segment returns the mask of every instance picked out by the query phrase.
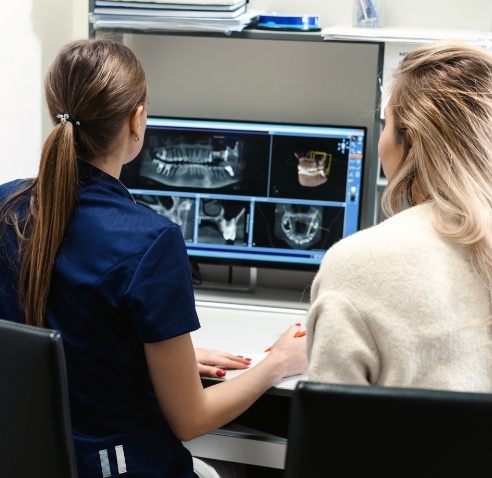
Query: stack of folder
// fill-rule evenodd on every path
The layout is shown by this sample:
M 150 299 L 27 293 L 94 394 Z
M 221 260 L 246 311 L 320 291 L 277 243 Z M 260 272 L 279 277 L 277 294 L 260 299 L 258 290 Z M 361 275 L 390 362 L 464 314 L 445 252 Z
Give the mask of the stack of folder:
M 95 0 L 91 19 L 95 28 L 112 27 L 117 26 L 125 28 L 148 29 L 170 29 L 240 31 L 251 22 L 258 15 L 253 12 L 247 12 L 247 6 L 248 0 L 116 0 Z

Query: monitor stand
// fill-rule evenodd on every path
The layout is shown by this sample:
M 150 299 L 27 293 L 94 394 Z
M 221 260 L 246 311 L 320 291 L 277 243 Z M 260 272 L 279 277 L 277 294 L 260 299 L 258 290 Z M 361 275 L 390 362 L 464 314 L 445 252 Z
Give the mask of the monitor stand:
M 234 283 L 233 270 L 234 272 L 233 266 L 228 266 L 227 274 L 227 278 L 222 278 L 222 281 L 218 281 L 202 280 L 201 273 L 198 264 L 192 262 L 193 280 L 195 289 L 201 289 L 234 292 L 239 292 L 252 293 L 256 290 L 257 284 L 257 267 L 240 268 L 243 269 L 247 269 L 247 273 L 242 275 L 244 276 L 240 282 Z

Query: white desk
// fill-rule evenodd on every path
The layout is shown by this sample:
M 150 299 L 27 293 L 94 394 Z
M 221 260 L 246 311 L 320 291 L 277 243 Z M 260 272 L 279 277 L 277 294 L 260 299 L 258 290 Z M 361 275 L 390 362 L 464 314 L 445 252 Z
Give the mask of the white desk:
M 202 328 L 192 334 L 194 346 L 222 350 L 255 358 L 261 357 L 265 348 L 269 346 L 290 326 L 296 323 L 305 324 L 308 306 L 306 303 L 271 298 L 268 292 L 263 300 L 260 295 L 256 297 L 246 294 L 235 296 L 226 302 L 225 299 L 197 293 L 197 309 Z M 284 468 L 285 454 L 287 445 L 286 434 L 279 436 L 261 430 L 260 426 L 249 427 L 247 423 L 234 423 L 184 444 L 195 457 L 215 459 L 280 469 Z M 306 377 L 304 375 L 284 379 L 263 396 L 252 408 L 258 406 L 260 418 L 265 414 L 265 406 L 268 414 L 282 413 L 277 419 L 284 421 L 285 430 L 288 426 L 288 411 L 291 394 L 298 380 Z M 227 379 L 233 378 L 240 371 L 227 371 Z M 214 383 L 219 380 L 211 379 L 205 385 Z M 273 405 L 266 402 L 270 399 Z
M 297 323 L 305 324 L 307 308 L 293 308 L 201 301 L 196 300 L 197 310 L 202 327 L 192 334 L 195 347 L 205 347 L 228 351 L 232 353 L 247 352 L 252 353 L 261 353 L 269 346 L 290 326 Z

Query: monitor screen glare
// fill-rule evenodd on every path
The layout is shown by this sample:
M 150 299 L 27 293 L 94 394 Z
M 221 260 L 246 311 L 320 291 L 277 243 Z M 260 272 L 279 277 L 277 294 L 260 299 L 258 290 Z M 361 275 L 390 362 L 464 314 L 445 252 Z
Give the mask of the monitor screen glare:
M 340 239 L 355 232 L 359 228 L 366 134 L 365 127 L 354 127 L 154 117 L 149 116 L 142 150 L 138 157 L 123 168 L 121 180 L 134 196 L 135 201 L 167 217 L 180 226 L 191 261 L 209 263 L 314 270 L 318 267 L 327 249 Z

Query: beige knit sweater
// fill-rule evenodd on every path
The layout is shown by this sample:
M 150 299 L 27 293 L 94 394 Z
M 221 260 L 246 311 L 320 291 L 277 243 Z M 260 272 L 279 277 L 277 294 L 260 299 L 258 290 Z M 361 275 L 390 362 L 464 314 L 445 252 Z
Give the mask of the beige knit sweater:
M 402 212 L 378 225 L 355 234 L 339 242 L 328 251 L 313 284 L 311 296 L 312 305 L 307 321 L 308 355 L 310 360 L 309 377 L 313 381 L 471 391 L 492 392 L 492 335 L 489 327 L 475 325 L 492 314 L 490 294 L 473 271 L 466 254 L 462 249 L 439 235 L 432 226 L 429 205 L 420 205 Z

